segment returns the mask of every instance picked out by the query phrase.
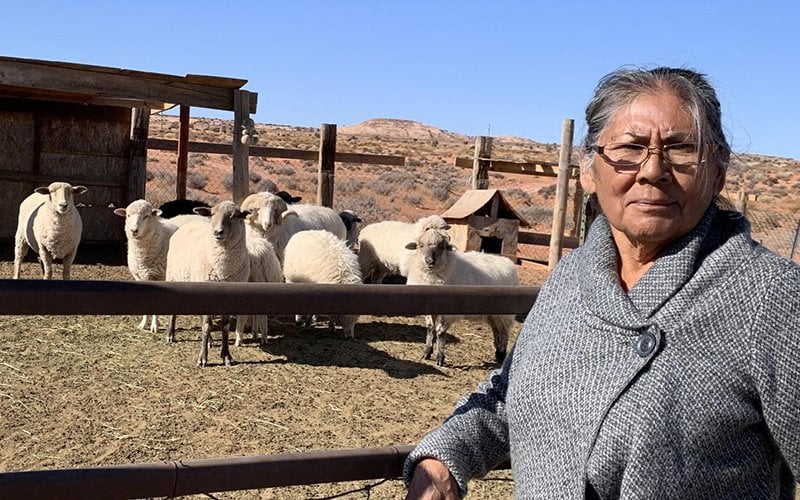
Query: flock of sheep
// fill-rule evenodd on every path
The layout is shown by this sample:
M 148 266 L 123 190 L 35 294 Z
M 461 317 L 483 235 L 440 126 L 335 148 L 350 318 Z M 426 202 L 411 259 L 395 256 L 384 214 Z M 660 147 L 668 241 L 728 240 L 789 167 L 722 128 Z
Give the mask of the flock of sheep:
M 196 202 L 178 200 L 156 207 L 142 198 L 113 211 L 124 219 L 128 248 L 128 267 L 135 280 L 319 283 L 360 286 L 365 283 L 381 283 L 387 275 L 402 275 L 410 285 L 519 285 L 516 266 L 505 257 L 477 252 L 458 252 L 450 242 L 449 225 L 439 215 L 425 217 L 415 222 L 387 221 L 371 223 L 359 230 L 360 218 L 350 210 L 340 213 L 323 206 L 297 203 L 300 199 L 275 189 L 249 195 L 238 207 L 233 201 L 223 201 L 212 207 Z M 46 187 L 39 187 L 21 203 L 15 241 L 14 279 L 19 279 L 21 263 L 29 248 L 37 253 L 42 264 L 44 279 L 51 279 L 53 259 L 63 260 L 63 279 L 68 279 L 81 237 L 82 223 L 73 198 L 87 191 L 86 187 L 55 181 Z M 426 319 L 427 335 L 424 357 L 429 360 L 436 345 L 436 364 L 444 365 L 446 331 L 461 315 L 427 315 Z M 505 358 L 508 339 L 514 320 L 511 315 L 488 315 L 471 318 L 485 320 L 493 331 L 496 362 Z M 247 325 L 263 346 L 268 336 L 266 315 L 238 316 L 235 325 L 235 345 L 240 346 Z M 201 316 L 202 340 L 197 365 L 206 366 L 212 324 L 210 314 Z M 329 318 L 331 330 L 338 324 L 346 338 L 353 338 L 357 316 L 343 315 Z M 220 356 L 226 365 L 233 363 L 228 344 L 230 317 L 223 315 L 221 321 L 222 339 Z M 145 315 L 138 327 L 156 333 L 159 327 L 157 315 Z M 167 330 L 167 342 L 174 341 L 175 319 L 172 315 Z M 312 317 L 297 317 L 298 325 L 310 325 Z

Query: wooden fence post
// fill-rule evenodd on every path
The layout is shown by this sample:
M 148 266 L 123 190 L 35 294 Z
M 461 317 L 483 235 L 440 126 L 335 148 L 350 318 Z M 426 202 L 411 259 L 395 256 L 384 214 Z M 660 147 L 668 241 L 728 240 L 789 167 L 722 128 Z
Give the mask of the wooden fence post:
M 177 159 L 176 190 L 176 199 L 186 199 L 188 163 L 188 150 L 189 128 L 190 106 L 180 105 L 179 110 L 179 129 Z
M 735 209 L 745 216 L 747 215 L 747 208 L 748 196 L 746 191 L 740 190 L 737 194 L 737 200 Z
M 233 137 L 233 200 L 238 206 L 249 193 L 249 168 L 248 164 L 249 148 L 249 141 L 242 141 L 243 126 L 249 117 L 250 99 L 250 91 L 242 90 L 238 89 L 234 91 L 234 114 Z
M 560 259 L 563 245 L 563 239 L 567 201 L 569 186 L 571 152 L 572 148 L 574 120 L 570 119 L 564 119 L 562 125 L 562 134 L 557 181 L 551 236 L 548 261 L 548 267 L 551 271 L 556 265 Z
M 149 133 L 149 108 L 145 107 L 132 108 L 130 140 L 131 140 L 129 158 L 129 162 L 128 203 L 141 198 L 145 198 L 146 169 L 147 163 L 147 141 Z
M 472 179 L 471 185 L 472 189 L 488 189 L 489 185 L 489 178 L 488 174 L 490 166 L 490 162 L 487 158 L 491 158 L 492 152 L 492 138 L 485 136 L 478 136 L 476 139 L 474 153 Z
M 337 128 L 335 124 L 322 124 L 320 130 L 319 167 L 318 180 L 317 203 L 323 206 L 332 208 L 333 204 L 333 200 L 335 169 L 336 140 Z

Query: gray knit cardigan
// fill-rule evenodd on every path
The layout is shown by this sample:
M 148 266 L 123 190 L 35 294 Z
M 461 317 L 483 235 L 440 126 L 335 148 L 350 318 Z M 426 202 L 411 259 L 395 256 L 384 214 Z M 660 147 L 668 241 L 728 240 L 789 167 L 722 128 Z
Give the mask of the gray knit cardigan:
M 766 250 L 751 239 L 747 221 L 736 212 L 723 212 L 711 207 L 694 230 L 670 244 L 627 295 L 618 284 L 617 255 L 607 220 L 600 216 L 593 225 L 586 245 L 567 255 L 546 281 L 507 361 L 471 394 L 464 397 L 443 425 L 423 438 L 406 461 L 403 477 L 408 485 L 415 463 L 428 455 L 445 462 L 465 496 L 469 478 L 481 476 L 510 457 L 518 498 L 736 499 L 791 498 L 800 469 L 800 267 Z

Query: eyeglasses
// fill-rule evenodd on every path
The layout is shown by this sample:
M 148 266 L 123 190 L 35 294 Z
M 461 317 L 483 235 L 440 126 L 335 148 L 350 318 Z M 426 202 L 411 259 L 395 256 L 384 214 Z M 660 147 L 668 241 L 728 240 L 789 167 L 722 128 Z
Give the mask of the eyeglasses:
M 681 167 L 696 166 L 700 159 L 698 144 L 690 142 L 670 144 L 661 147 L 652 147 L 641 144 L 629 143 L 612 143 L 601 146 L 597 145 L 592 147 L 607 163 L 615 168 L 618 172 L 634 174 L 638 172 L 642 164 L 654 153 L 658 153 L 665 162 L 673 166 Z

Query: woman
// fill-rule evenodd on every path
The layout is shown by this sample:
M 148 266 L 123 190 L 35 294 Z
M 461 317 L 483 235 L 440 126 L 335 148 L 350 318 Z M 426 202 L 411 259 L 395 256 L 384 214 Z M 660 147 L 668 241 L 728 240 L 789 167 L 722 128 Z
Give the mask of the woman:
M 455 498 L 466 494 L 468 479 L 484 474 L 510 457 L 518 498 L 791 498 L 800 469 L 800 267 L 767 251 L 750 238 L 748 223 L 739 213 L 718 209 L 715 202 L 723 186 L 731 151 L 722 130 L 719 101 L 704 76 L 688 69 L 617 70 L 601 80 L 586 111 L 587 132 L 581 182 L 595 196 L 602 214 L 594 221 L 586 244 L 565 257 L 545 283 L 508 359 L 476 392 L 465 397 L 443 425 L 423 438 L 406 461 L 405 476 L 411 498 Z

